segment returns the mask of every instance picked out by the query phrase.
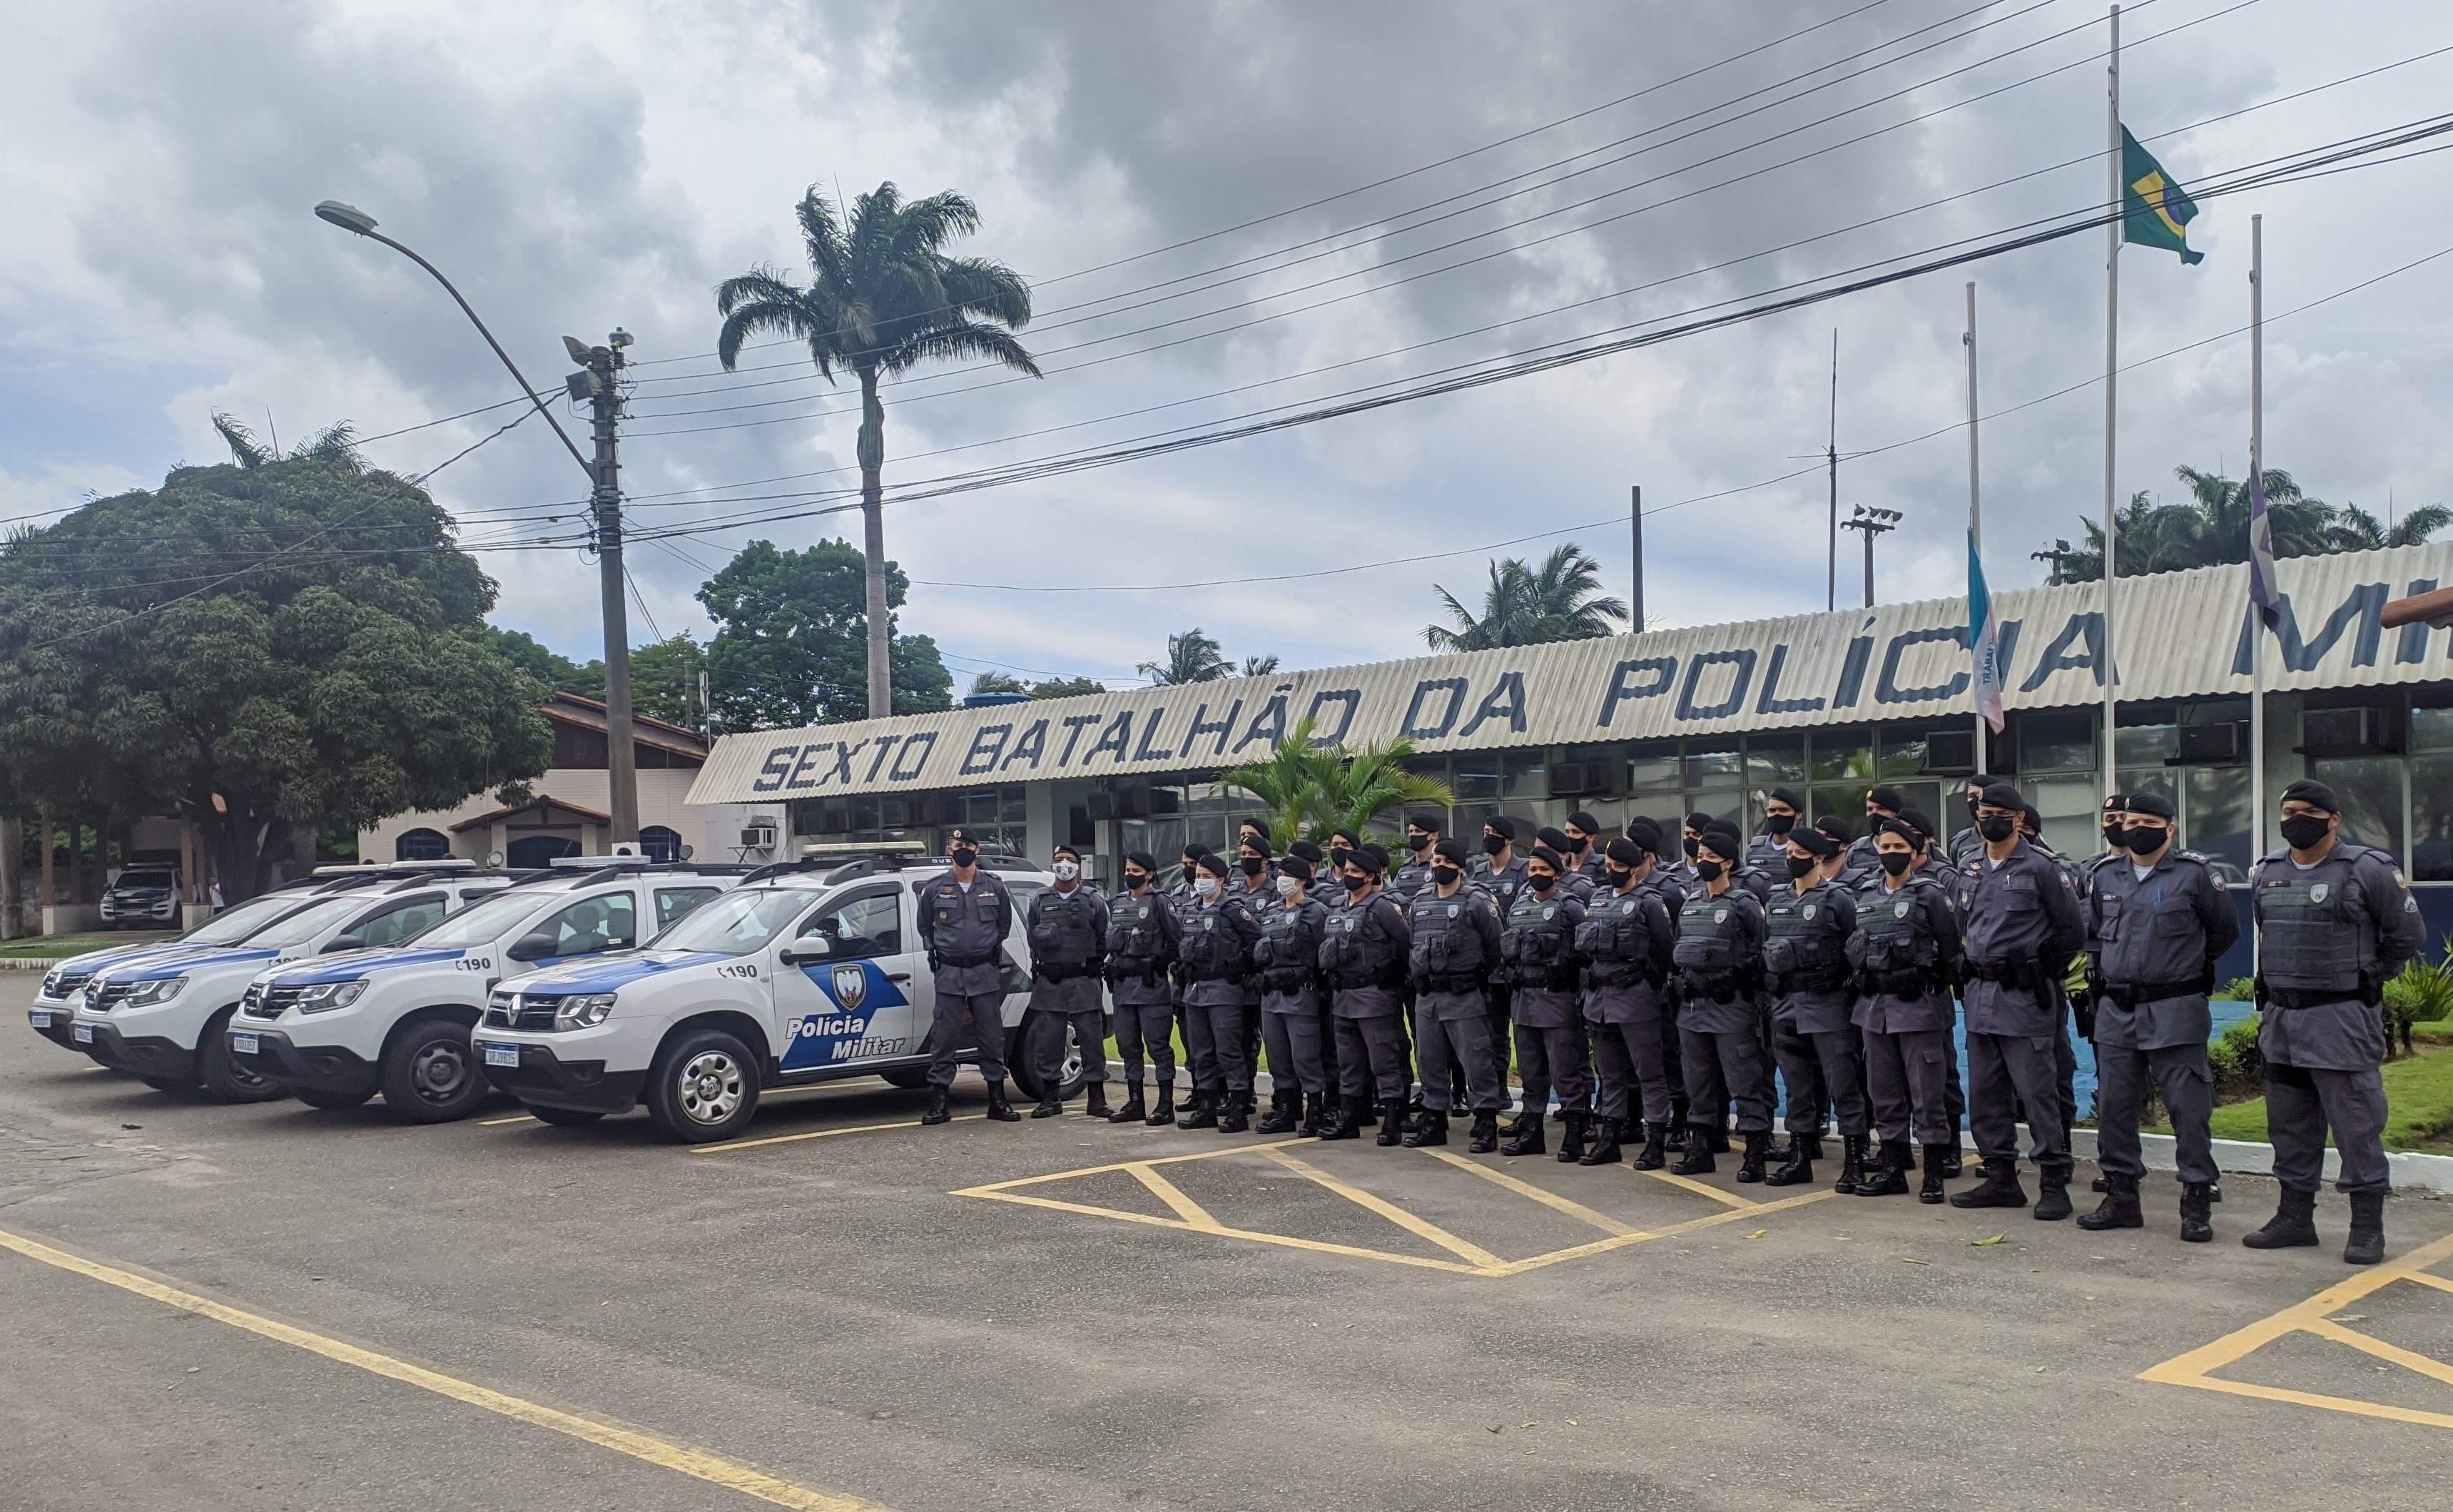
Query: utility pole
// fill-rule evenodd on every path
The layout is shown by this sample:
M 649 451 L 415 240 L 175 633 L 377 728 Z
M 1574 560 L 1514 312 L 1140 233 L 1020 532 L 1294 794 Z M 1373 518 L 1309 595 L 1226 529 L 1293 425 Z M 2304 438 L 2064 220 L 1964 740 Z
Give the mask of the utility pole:
M 1826 447 L 1829 525 L 1827 546 L 1826 579 L 1826 613 L 1836 609 L 1836 556 L 1838 528 L 1836 421 L 1837 415 L 1837 362 L 1839 331 L 1836 327 L 1833 332 L 1830 384 L 1830 423 Z
M 566 335 L 568 353 L 586 368 L 566 380 L 570 394 L 590 404 L 594 448 L 591 499 L 592 532 L 598 558 L 604 637 L 610 828 L 612 843 L 637 843 L 639 831 L 633 722 L 627 625 L 627 587 L 621 519 L 617 426 L 621 402 L 617 374 L 625 363 L 620 349 L 630 344 L 630 335 L 617 327 L 605 345 L 592 347 Z
M 1895 529 L 1903 517 L 1901 511 L 1884 508 L 1870 508 L 1859 504 L 1849 520 L 1843 522 L 1841 527 L 1862 532 L 1864 539 L 1864 604 L 1868 609 L 1875 605 L 1875 540 L 1881 534 Z
M 1632 589 L 1630 601 L 1631 632 L 1641 634 L 1645 628 L 1644 586 L 1644 555 L 1640 486 L 1631 486 L 1630 518 L 1633 552 Z

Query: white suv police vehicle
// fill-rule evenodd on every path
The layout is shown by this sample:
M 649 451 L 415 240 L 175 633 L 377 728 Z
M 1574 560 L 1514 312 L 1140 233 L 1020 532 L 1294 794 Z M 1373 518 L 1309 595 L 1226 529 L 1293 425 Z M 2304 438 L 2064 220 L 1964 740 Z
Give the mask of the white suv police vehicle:
M 660 1130 L 693 1144 L 728 1138 L 750 1121 L 763 1089 L 872 1074 L 907 1089 L 925 1086 L 934 991 L 917 929 L 919 892 L 945 865 L 937 859 L 888 853 L 845 863 L 838 854 L 760 868 L 738 888 L 684 920 L 631 955 L 542 973 L 495 991 L 473 1039 L 489 1078 L 549 1124 L 583 1124 L 643 1103 Z M 1006 1030 L 1009 1072 L 1026 1100 L 1043 1095 L 1038 1079 L 1020 1053 L 1029 987 L 1024 918 L 1031 897 L 1054 879 L 1018 857 L 982 856 L 1012 895 L 1014 921 L 1006 947 Z M 1104 1054 L 1094 1046 L 1068 1046 L 1063 1090 L 1079 1084 L 1081 1054 Z M 964 1045 L 959 1058 L 975 1062 L 976 1045 Z
M 396 943 L 439 922 L 447 913 L 510 884 L 509 874 L 477 872 L 470 863 L 436 864 L 402 873 L 385 867 L 338 890 L 317 894 L 229 946 L 178 950 L 107 965 L 87 982 L 70 1025 L 71 1041 L 103 1065 L 131 1073 L 161 1090 L 180 1090 L 201 1084 L 209 1094 L 229 1101 L 260 1101 L 283 1095 L 246 1065 L 233 1063 L 223 1030 L 251 980 L 278 963 L 325 952 Z
M 231 1063 L 319 1109 L 354 1107 L 380 1090 L 391 1116 L 410 1123 L 439 1123 L 468 1117 L 492 1090 L 474 1064 L 469 1039 L 495 985 L 583 957 L 632 950 L 641 940 L 715 898 L 739 881 L 744 867 L 663 865 L 628 857 L 567 858 L 390 948 L 322 955 L 270 968 L 255 981 L 225 1032 Z

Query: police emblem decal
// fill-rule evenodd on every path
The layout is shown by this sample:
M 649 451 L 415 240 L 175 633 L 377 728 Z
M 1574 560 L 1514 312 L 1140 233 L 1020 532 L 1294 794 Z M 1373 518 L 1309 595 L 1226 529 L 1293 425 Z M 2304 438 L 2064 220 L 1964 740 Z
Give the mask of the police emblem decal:
M 1726 923 L 1730 910 L 1725 906 L 1715 909 L 1714 918 L 1715 924 Z
M 836 966 L 832 974 L 832 992 L 839 1005 L 848 1012 L 857 1011 L 865 1002 L 868 990 L 868 978 L 864 967 L 855 965 Z
M 1802 917 L 1806 920 L 1810 920 L 1816 917 L 1818 905 L 1809 902 L 1802 908 Z
M 1905 899 L 1899 899 L 1893 905 L 1894 918 L 1905 919 L 1909 911 L 1909 902 Z
M 2313 885 L 2308 891 L 2311 904 L 2323 904 L 2331 893 L 2330 884 L 2321 882 Z

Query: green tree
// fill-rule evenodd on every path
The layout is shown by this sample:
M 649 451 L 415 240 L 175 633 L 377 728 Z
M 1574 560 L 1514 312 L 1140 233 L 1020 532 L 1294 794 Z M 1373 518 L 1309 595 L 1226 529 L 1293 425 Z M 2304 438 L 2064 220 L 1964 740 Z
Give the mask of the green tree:
M 580 665 L 559 654 L 526 633 L 487 625 L 482 634 L 489 648 L 552 690 L 569 692 L 600 701 L 605 697 L 605 671 L 601 658 Z
M 719 359 L 728 372 L 747 340 L 768 332 L 804 343 L 820 373 L 831 380 L 839 368 L 850 369 L 860 386 L 862 420 L 857 436 L 865 535 L 868 711 L 874 716 L 903 709 L 887 693 L 892 678 L 885 627 L 890 610 L 882 520 L 882 470 L 886 452 L 880 382 L 931 360 L 986 360 L 1036 378 L 1040 369 L 1012 333 L 1031 319 L 1030 290 L 1022 276 L 992 260 L 948 257 L 942 249 L 951 239 L 976 231 L 980 220 L 972 200 L 949 190 L 907 203 L 891 181 L 855 198 L 847 222 L 813 185 L 795 209 L 813 278 L 806 288 L 765 265 L 723 283 L 716 289 Z
M 1104 685 L 1088 677 L 1047 679 L 1031 686 L 1029 692 L 1033 699 L 1051 699 L 1101 694 L 1108 691 Z
M 1407 770 L 1403 764 L 1415 753 L 1411 741 L 1401 738 L 1348 753 L 1340 746 L 1316 745 L 1314 721 L 1306 716 L 1267 758 L 1230 768 L 1219 780 L 1248 791 L 1266 806 L 1273 843 L 1282 848 L 1302 838 L 1324 842 L 1334 827 L 1367 832 L 1373 821 L 1402 805 L 1416 804 L 1444 808 L 1453 806 L 1454 795 L 1447 784 Z
M 741 729 L 819 724 L 863 717 L 868 710 L 865 666 L 864 560 L 859 550 L 837 539 L 791 551 L 764 541 L 751 542 L 700 588 L 696 596 L 719 627 L 706 650 L 714 719 L 723 729 Z M 950 706 L 952 681 L 929 636 L 890 634 L 894 666 L 892 713 L 938 711 Z M 889 605 L 903 604 L 908 585 L 899 567 L 887 563 Z
M 1220 680 L 1232 674 L 1218 642 L 1197 627 L 1167 637 L 1166 654 L 1162 661 L 1139 663 L 1136 669 L 1159 686 L 1174 686 Z
M 2441 506 L 2425 506 L 2402 514 L 2390 527 L 2355 504 L 2345 504 L 2338 509 L 2332 531 L 2335 550 L 2383 549 L 2423 544 L 2453 520 L 2453 510 Z
M 1265 655 L 1248 655 L 1245 657 L 1239 675 L 1246 677 L 1266 676 L 1278 671 L 1280 659 L 1275 653 Z
M 170 812 L 195 822 L 228 897 L 258 892 L 297 831 L 328 824 L 357 829 L 403 810 L 446 808 L 481 790 L 514 786 L 546 769 L 552 737 L 534 706 L 546 688 L 491 645 L 484 621 L 496 587 L 452 541 L 450 520 L 422 489 L 392 474 L 365 468 L 344 444 L 280 458 L 171 471 L 160 487 L 95 501 L 58 522 L 0 546 L 0 749 L 8 750 L 13 799 L 90 821 Z
M 1031 690 L 1022 680 L 1008 673 L 991 670 L 985 670 L 974 674 L 967 696 L 1000 696 L 1014 695 L 1028 696 Z
M 1492 561 L 1480 614 L 1472 612 L 1444 587 L 1434 587 L 1453 624 L 1426 626 L 1426 642 L 1434 648 L 1464 651 L 1608 636 L 1629 614 L 1625 603 L 1602 593 L 1599 564 L 1572 543 L 1557 547 L 1537 568 L 1517 558 Z
M 631 656 L 633 711 L 692 729 L 700 728 L 707 712 L 700 705 L 700 673 L 707 665 L 707 650 L 686 630 L 664 640 L 633 647 Z
M 2118 513 L 2119 574 L 2124 577 L 2245 562 L 2248 556 L 2249 490 L 2245 483 L 2184 465 L 2174 470 L 2187 496 L 2171 504 L 2155 504 L 2144 490 L 2133 495 Z M 2308 495 L 2289 472 L 2268 468 L 2262 477 L 2278 558 L 2420 544 L 2453 521 L 2453 512 L 2433 505 L 2415 510 L 2389 528 L 2357 506 L 2337 507 Z M 2082 517 L 2086 544 L 2064 558 L 2060 576 L 2066 582 L 2102 580 L 2104 536 L 2097 521 Z

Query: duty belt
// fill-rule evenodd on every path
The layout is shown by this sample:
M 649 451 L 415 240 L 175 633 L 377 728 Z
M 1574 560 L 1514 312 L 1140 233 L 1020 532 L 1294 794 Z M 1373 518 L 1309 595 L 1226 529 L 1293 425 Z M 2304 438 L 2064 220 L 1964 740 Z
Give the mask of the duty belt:
M 2350 987 L 2338 989 L 2266 988 L 2263 1000 L 2271 1006 L 2293 1010 L 2316 1007 L 2355 1001 L 2375 1005 L 2378 1000 L 2376 994 L 2357 985 Z
M 948 968 L 976 967 L 987 965 L 997 959 L 992 952 L 974 955 L 943 954 L 940 958 L 941 966 Z
M 1415 978 L 1419 989 L 1427 991 L 1456 993 L 1477 992 L 1483 990 L 1486 985 L 1482 974 L 1471 972 L 1423 972 Z
M 2142 1005 L 2205 993 L 2212 984 L 2204 976 L 2189 979 L 2156 983 L 2124 984 L 2106 984 L 2103 994 L 2123 1010 L 2133 1010 Z
M 1861 975 L 1860 990 L 1868 993 L 1881 992 L 1906 999 L 1924 998 L 1940 989 L 1943 981 L 1937 974 L 1918 968 L 1868 969 Z
M 1808 991 L 1836 991 L 1848 984 L 1849 974 L 1844 969 L 1839 971 L 1773 973 L 1766 977 L 1766 987 L 1776 994 Z
M 1058 963 L 1034 961 L 1033 975 L 1051 984 L 1091 976 L 1093 970 L 1088 963 Z
M 2033 990 L 2046 984 L 2046 979 L 2040 963 L 2030 958 L 2013 958 L 2000 962 L 1986 963 L 1970 958 L 1966 964 L 1966 974 L 1972 980 L 1987 982 L 2016 989 Z
M 1735 974 L 1709 974 L 1681 970 L 1681 985 L 1691 994 L 1721 1003 L 1732 1002 L 1738 995 L 1742 985 Z

